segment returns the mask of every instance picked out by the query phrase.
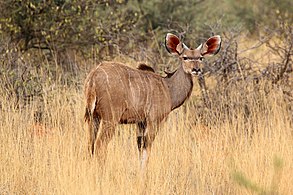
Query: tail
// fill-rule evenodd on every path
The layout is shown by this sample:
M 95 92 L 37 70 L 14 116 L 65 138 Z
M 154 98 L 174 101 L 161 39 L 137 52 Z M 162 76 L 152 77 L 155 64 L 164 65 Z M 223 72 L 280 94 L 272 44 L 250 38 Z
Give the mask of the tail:
M 90 122 L 90 119 L 92 115 L 88 108 L 85 109 L 84 120 L 87 124 L 88 123 Z
M 96 107 L 96 96 L 88 91 L 87 92 L 89 93 L 86 93 L 86 107 L 84 117 L 85 122 L 89 123 L 91 120 L 93 116 L 94 111 Z

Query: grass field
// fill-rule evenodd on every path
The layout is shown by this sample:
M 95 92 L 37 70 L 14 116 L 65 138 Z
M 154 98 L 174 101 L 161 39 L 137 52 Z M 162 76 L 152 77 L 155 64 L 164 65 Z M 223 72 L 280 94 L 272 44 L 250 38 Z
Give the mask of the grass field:
M 194 95 L 184 106 L 171 113 L 162 127 L 154 143 L 149 163 L 145 175 L 140 171 L 134 126 L 130 125 L 118 126 L 116 135 L 109 145 L 107 160 L 104 168 L 100 167 L 97 160 L 89 157 L 87 153 L 87 131 L 83 120 L 84 108 L 84 98 L 82 89 L 67 87 L 58 87 L 43 96 L 43 101 L 35 100 L 18 108 L 15 107 L 16 101 L 4 91 L 1 91 L 0 130 L 0 194 L 291 194 L 293 190 L 293 146 L 292 125 L 290 121 L 291 113 L 287 110 L 288 104 L 284 99 L 284 95 L 278 88 L 272 89 L 270 94 L 254 92 L 252 87 L 251 94 L 247 93 L 245 98 L 239 91 L 231 92 L 229 98 L 240 103 L 245 100 L 250 110 L 250 116 L 246 118 L 241 109 L 237 108 L 233 109 L 230 117 L 222 117 L 225 113 L 218 109 L 206 110 L 207 114 L 220 116 L 201 121 L 198 112 L 195 107 L 197 99 Z M 41 123 L 35 123 L 34 116 L 41 106 L 43 114 L 43 119 Z M 220 99 L 217 103 L 219 107 L 225 101 Z M 196 84 L 194 90 L 199 90 Z

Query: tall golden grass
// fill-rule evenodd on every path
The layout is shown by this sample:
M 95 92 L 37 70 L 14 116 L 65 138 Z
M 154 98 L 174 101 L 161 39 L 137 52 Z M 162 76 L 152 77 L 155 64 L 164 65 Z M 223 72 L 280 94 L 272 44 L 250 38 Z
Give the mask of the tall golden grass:
M 87 131 L 83 120 L 84 108 L 83 90 L 70 87 L 58 87 L 47 94 L 43 95 L 43 101 L 36 101 L 16 107 L 16 100 L 5 91 L 1 90 L 0 157 L 0 194 L 234 194 L 269 193 L 288 194 L 293 193 L 293 147 L 292 126 L 289 119 L 288 103 L 284 101 L 283 94 L 279 89 L 273 89 L 269 96 L 265 93 L 258 93 L 256 98 L 247 94 L 245 100 L 250 110 L 249 118 L 245 117 L 241 109 L 234 108 L 230 117 L 221 117 L 224 113 L 219 110 L 207 110 L 212 116 L 216 112 L 216 117 L 212 117 L 201 122 L 199 115 L 194 106 L 198 101 L 194 95 L 184 106 L 171 113 L 161 129 L 155 140 L 147 169 L 144 174 L 140 170 L 134 125 L 118 126 L 115 136 L 108 146 L 108 153 L 105 166 L 101 167 L 97 160 L 89 157 L 87 151 Z M 243 96 L 236 90 L 231 92 L 229 98 L 241 103 Z M 34 114 L 43 108 L 43 120 L 39 123 L 34 122 Z M 220 99 L 216 104 L 221 105 L 225 101 Z

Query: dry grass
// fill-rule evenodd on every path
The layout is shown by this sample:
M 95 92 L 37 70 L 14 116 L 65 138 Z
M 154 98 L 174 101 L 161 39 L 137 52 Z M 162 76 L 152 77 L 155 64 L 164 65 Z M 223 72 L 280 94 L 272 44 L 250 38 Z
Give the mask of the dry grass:
M 154 143 L 153 149 L 145 176 L 142 176 L 139 165 L 134 126 L 119 126 L 115 136 L 108 148 L 108 156 L 105 167 L 101 168 L 95 159 L 90 159 L 87 155 L 87 133 L 83 120 L 84 102 L 82 90 L 68 88 L 58 88 L 44 97 L 44 104 L 36 101 L 20 108 L 14 108 L 14 100 L 1 91 L 0 153 L 0 194 L 252 194 L 251 189 L 243 187 L 249 182 L 256 184 L 256 192 L 290 194 L 293 190 L 293 146 L 292 127 L 289 120 L 289 114 L 282 93 L 276 89 L 268 96 L 260 93 L 259 102 L 254 102 L 252 98 L 249 105 L 252 111 L 248 120 L 236 108 L 231 119 L 202 124 L 198 122 L 195 110 L 190 100 L 188 104 L 172 113 L 162 127 Z M 34 124 L 34 114 L 39 108 L 41 103 L 44 110 L 43 124 Z M 279 167 L 273 163 L 277 155 L 284 166 Z M 237 176 L 247 177 L 249 181 L 238 181 Z M 242 101 L 236 91 L 231 98 L 235 97 Z M 261 104 L 261 110 L 256 106 Z M 253 135 L 248 137 L 253 130 Z

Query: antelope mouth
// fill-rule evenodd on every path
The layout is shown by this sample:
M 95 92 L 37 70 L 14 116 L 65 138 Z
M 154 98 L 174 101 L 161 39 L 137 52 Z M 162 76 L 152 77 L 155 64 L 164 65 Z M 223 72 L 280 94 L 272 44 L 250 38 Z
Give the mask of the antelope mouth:
M 193 68 L 191 72 L 192 75 L 197 76 L 202 74 L 202 70 L 198 68 Z

